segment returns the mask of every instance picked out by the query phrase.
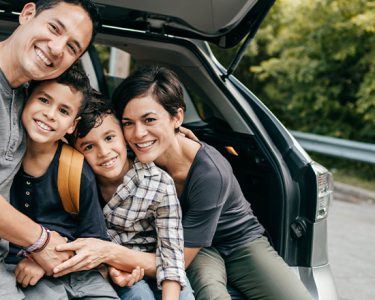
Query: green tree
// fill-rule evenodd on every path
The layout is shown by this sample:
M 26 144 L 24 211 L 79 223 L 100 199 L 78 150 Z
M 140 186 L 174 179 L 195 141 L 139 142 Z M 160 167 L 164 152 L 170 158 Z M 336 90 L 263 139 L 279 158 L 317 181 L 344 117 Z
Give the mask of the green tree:
M 235 75 L 257 94 L 284 123 L 288 128 L 309 132 L 375 143 L 375 0 L 369 0 L 278 0 L 266 18 L 249 49 L 246 57 Z M 214 49 L 215 53 L 223 63 L 233 54 Z M 228 52 L 235 52 L 233 48 Z
M 375 108 L 374 69 L 375 65 L 374 30 L 374 1 L 327 0 L 299 1 L 283 0 L 278 2 L 275 10 L 271 12 L 272 17 L 268 19 L 265 27 L 261 29 L 257 42 L 262 45 L 266 44 L 265 50 L 269 58 L 249 69 L 257 74 L 260 81 L 267 82 L 263 94 L 267 99 L 273 102 L 277 99 L 276 106 L 284 105 L 285 109 L 287 125 L 295 129 L 340 137 L 360 140 L 375 141 Z M 250 48 L 249 52 L 250 56 L 255 51 Z

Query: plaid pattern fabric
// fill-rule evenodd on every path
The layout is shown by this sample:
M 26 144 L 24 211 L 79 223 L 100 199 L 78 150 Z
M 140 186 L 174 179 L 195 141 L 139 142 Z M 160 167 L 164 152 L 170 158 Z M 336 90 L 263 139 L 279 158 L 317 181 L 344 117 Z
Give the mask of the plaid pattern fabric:
M 144 164 L 136 159 L 133 166 L 124 177 L 123 182 L 117 189 L 111 200 L 107 203 L 103 210 L 107 225 L 109 237 L 114 242 L 132 249 L 147 252 L 156 252 L 157 282 L 160 289 L 161 282 L 166 279 L 180 282 L 182 286 L 186 285 L 185 278 L 183 248 L 183 231 L 181 223 L 182 216 L 179 202 L 177 197 L 173 180 L 166 172 L 155 166 L 155 163 Z

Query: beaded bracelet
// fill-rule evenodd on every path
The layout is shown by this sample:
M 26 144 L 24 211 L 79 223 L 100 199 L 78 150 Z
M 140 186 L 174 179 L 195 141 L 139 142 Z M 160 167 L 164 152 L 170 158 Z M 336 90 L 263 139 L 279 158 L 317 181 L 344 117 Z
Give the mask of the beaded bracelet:
M 42 232 L 41 234 L 35 243 L 28 247 L 24 248 L 19 251 L 17 255 L 20 256 L 26 256 L 26 257 L 32 253 L 38 252 L 43 250 L 47 245 L 50 239 L 50 231 L 46 228 L 41 225 Z

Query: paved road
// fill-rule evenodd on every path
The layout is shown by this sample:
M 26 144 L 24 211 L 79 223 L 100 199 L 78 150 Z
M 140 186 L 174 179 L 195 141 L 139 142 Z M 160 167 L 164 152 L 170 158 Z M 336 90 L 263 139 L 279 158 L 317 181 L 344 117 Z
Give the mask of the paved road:
M 340 300 L 375 300 L 375 205 L 364 202 L 354 203 L 339 201 L 335 200 L 331 205 L 328 223 L 328 250 L 331 267 L 335 280 Z

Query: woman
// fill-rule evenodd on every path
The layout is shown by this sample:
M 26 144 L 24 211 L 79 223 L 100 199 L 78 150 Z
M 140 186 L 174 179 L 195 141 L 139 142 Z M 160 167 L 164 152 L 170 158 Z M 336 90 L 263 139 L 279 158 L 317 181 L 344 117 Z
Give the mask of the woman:
M 204 142 L 197 142 L 183 137 L 177 133 L 183 121 L 185 107 L 181 86 L 175 74 L 166 68 L 152 67 L 138 71 L 123 81 L 114 93 L 113 102 L 118 116 L 122 123 L 125 138 L 140 161 L 153 161 L 170 174 L 175 183 L 183 213 L 183 220 L 185 251 L 185 259 L 189 278 L 198 299 L 230 299 L 226 287 L 227 281 L 249 299 L 310 299 L 309 295 L 301 283 L 271 246 L 264 235 L 264 229 L 253 214 L 250 205 L 244 197 L 230 165 L 218 151 Z
M 124 136 L 140 162 L 152 161 L 169 173 L 174 180 L 182 209 L 185 249 L 184 253 L 188 276 L 195 293 L 196 299 L 231 299 L 227 291 L 227 282 L 238 290 L 248 299 L 311 299 L 306 289 L 268 242 L 267 238 L 263 236 L 265 230 L 253 214 L 250 205 L 244 197 L 230 165 L 218 151 L 204 142 L 199 142 L 183 137 L 178 133 L 184 117 L 185 106 L 181 86 L 175 74 L 166 68 L 150 67 L 136 72 L 123 81 L 115 91 L 113 97 L 113 103 L 118 116 L 122 123 Z M 139 253 L 134 253 L 134 258 L 140 259 Z

